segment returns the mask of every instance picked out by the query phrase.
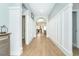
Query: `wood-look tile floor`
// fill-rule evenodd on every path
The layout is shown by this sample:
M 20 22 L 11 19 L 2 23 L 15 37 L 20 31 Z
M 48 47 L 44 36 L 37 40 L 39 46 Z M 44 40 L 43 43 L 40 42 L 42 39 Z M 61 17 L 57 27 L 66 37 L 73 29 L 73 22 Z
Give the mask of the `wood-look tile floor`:
M 40 33 L 39 33 L 35 39 L 32 40 L 34 41 L 30 42 L 32 43 L 28 45 L 24 45 L 22 56 L 64 56 L 63 52 L 61 52 L 61 50 L 52 42 L 51 41 L 50 39 L 49 39 L 44 35 Z
M 73 47 L 73 56 L 79 56 L 79 48 L 75 47 Z

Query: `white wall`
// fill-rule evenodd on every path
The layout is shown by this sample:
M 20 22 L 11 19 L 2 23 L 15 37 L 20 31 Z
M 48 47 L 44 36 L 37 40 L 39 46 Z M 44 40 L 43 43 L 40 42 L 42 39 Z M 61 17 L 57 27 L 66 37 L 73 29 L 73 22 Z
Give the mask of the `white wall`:
M 62 8 L 68 4 L 69 3 L 56 3 L 51 12 L 49 16 L 49 18 L 51 18 L 57 14 Z
M 8 12 L 8 4 L 4 3 L 0 3 L 0 26 L 6 25 L 8 28 L 9 23 L 9 19 Z
M 9 32 L 11 33 L 10 38 L 10 55 L 20 55 L 22 52 L 22 17 L 21 19 L 22 15 L 21 16 L 22 13 L 21 8 L 22 10 L 21 5 L 22 4 L 17 4 L 17 7 L 16 4 L 14 6 L 10 6 L 9 9 Z
M 1 3 L 0 6 L 0 26 L 5 25 L 7 26 L 9 31 L 7 32 L 11 33 L 10 38 L 10 54 L 13 55 L 20 55 L 22 50 L 22 44 L 21 37 L 22 39 L 21 35 L 22 37 L 21 32 L 21 28 L 22 30 L 21 25 L 21 13 L 22 15 L 21 10 L 22 9 L 20 4 L 16 3 L 17 4 L 13 3 L 14 4 Z M 21 8 L 21 9 L 20 10 L 20 8 Z
M 30 45 L 30 43 L 35 36 L 36 34 L 35 22 L 34 21 L 31 17 L 31 14 L 29 10 L 28 11 L 27 9 L 25 18 L 26 20 L 26 25 L 25 29 L 26 27 L 25 32 L 25 38 L 27 46 L 29 43 Z
M 60 10 L 59 11 L 56 15 L 55 13 L 55 16 L 51 17 L 51 18 L 47 25 L 47 31 L 48 37 L 50 37 L 52 41 L 54 41 L 57 46 L 67 55 L 72 55 L 72 4 L 68 4 L 66 5 Z M 60 5 L 60 7 L 61 7 L 61 6 Z

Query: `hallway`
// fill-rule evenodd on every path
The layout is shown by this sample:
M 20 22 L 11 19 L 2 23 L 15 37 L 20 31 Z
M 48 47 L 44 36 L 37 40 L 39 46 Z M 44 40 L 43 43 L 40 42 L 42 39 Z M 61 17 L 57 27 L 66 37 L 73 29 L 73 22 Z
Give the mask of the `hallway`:
M 55 56 L 59 56 L 66 55 L 70 56 L 73 55 L 72 48 L 72 15 L 71 17 L 72 13 L 72 4 L 63 3 L 65 4 L 57 3 L 45 3 L 47 4 L 43 3 L 33 3 L 35 4 L 30 3 L 26 4 L 28 3 L 23 3 L 22 6 L 22 12 L 23 10 L 22 16 L 26 16 L 24 17 L 26 18 L 21 20 L 26 20 L 25 23 L 25 34 L 23 37 L 22 35 L 22 40 L 24 36 L 25 36 L 25 42 L 26 46 L 25 44 L 23 48 L 23 53 L 20 54 L 25 56 L 29 55 L 27 56 L 39 56 L 37 55 L 44 56 L 49 56 L 47 55 L 52 56 L 52 55 Z M 48 36 L 46 37 L 42 34 L 38 34 L 36 37 L 36 35 L 39 31 L 38 32 L 39 28 L 41 30 L 42 27 L 42 33 L 44 33 Z M 63 53 L 61 52 L 62 50 L 63 52 Z
M 37 36 L 37 38 L 33 39 L 32 43 L 29 45 L 24 45 L 23 53 L 22 56 L 64 56 L 64 55 L 58 47 L 57 49 L 57 47 L 54 43 L 50 41 L 51 40 L 43 35 L 44 34 L 39 33 Z
M 25 56 L 65 56 L 63 55 L 68 56 L 79 56 L 79 51 L 78 53 L 79 49 L 79 3 L 22 3 L 18 4 L 18 3 L 11 4 L 7 3 L 9 4 L 0 4 L 1 11 L 0 12 L 1 13 L 0 18 L 1 19 L 0 22 L 0 40 L 1 44 L 0 51 L 0 55 L 4 55 L 2 54 L 5 53 L 5 50 L 9 50 L 10 53 L 5 55 L 16 56 L 22 56 L 20 55 Z M 5 42 L 5 45 L 9 43 L 10 43 L 9 45 L 5 47 L 1 45 L 4 45 L 4 43 L 2 43 L 3 40 L 3 42 L 7 39 L 8 39 L 6 43 Z M 7 36 L 8 34 L 6 33 L 10 33 L 9 38 Z M 3 35 L 4 33 L 4 37 Z

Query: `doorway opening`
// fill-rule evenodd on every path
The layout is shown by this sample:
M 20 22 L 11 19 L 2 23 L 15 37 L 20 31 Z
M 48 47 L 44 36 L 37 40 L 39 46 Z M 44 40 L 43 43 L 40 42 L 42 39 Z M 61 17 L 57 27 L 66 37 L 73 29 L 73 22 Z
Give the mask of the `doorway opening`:
M 77 23 L 77 11 L 73 11 L 72 13 L 72 17 L 73 23 L 72 22 L 73 26 L 73 37 L 72 35 L 73 39 L 72 41 L 73 53 L 74 56 L 79 56 L 79 50 L 77 42 L 78 44 L 77 33 L 78 30 L 77 29 L 78 24 Z
M 25 42 L 25 15 L 22 15 L 22 46 L 24 46 Z
M 40 33 L 46 35 L 46 20 L 42 18 L 39 18 L 36 22 L 36 34 Z

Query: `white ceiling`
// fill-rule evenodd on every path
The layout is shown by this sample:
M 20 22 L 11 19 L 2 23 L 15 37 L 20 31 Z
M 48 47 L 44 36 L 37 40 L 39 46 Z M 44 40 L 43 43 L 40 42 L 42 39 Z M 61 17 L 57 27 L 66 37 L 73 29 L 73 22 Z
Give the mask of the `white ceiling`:
M 48 16 L 52 10 L 55 4 L 56 3 L 29 3 L 27 4 L 26 2 L 25 6 L 31 10 L 35 17 L 41 17 L 39 16 L 44 17 L 48 17 Z

